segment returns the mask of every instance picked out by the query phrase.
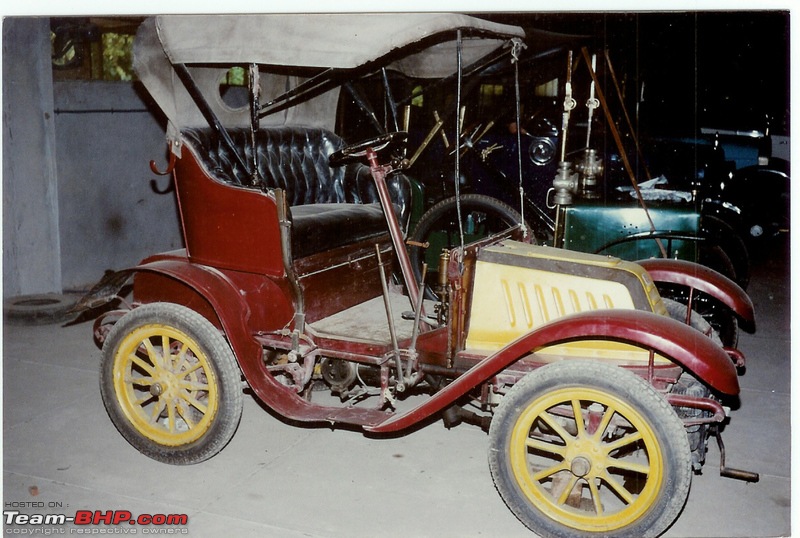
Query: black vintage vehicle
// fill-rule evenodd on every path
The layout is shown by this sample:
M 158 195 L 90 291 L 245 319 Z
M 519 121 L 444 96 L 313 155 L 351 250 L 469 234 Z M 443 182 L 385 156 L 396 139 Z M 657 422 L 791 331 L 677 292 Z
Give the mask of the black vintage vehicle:
M 474 420 L 488 427 L 488 464 L 498 492 L 519 520 L 539 536 L 658 536 L 681 514 L 694 473 L 703 467 L 709 435 L 722 444 L 720 427 L 739 392 L 737 367 L 745 364 L 742 352 L 722 345 L 712 327 L 688 308 L 660 296 L 655 281 L 680 284 L 711 295 L 752 325 L 754 307 L 745 292 L 724 276 L 686 261 L 654 259 L 641 263 L 532 244 L 523 223 L 440 251 L 435 300 L 426 300 L 422 281 L 414 278 L 403 229 L 411 190 L 403 171 L 407 133 L 396 130 L 351 144 L 332 131 L 342 85 L 373 73 L 395 72 L 461 86 L 465 69 L 519 51 L 525 34 L 520 28 L 455 14 L 158 16 L 147 19 L 138 31 L 135 47 L 137 74 L 168 120 L 166 168 L 151 163 L 154 172 L 173 175 L 185 248 L 153 254 L 135 266 L 112 274 L 80 304 L 84 307 L 111 304 L 94 323 L 94 336 L 102 348 L 99 392 L 111 421 L 134 448 L 155 460 L 176 465 L 199 464 L 222 451 L 239 427 L 245 389 L 277 415 L 308 425 L 346 426 L 367 432 L 402 435 L 433 417 Z M 220 81 L 233 66 L 248 71 L 249 97 L 237 106 L 222 95 Z M 755 482 L 759 475 L 727 467 L 722 456 L 722 474 Z M 116 292 L 132 279 L 132 300 L 120 303 Z
M 767 129 L 739 132 L 720 129 L 703 128 L 699 136 L 682 138 L 660 138 L 655 141 L 650 152 L 662 172 L 681 188 L 696 188 L 700 198 L 703 218 L 722 220 L 741 238 L 751 256 L 762 256 L 770 251 L 776 240 L 790 231 L 790 166 L 787 160 L 772 155 L 772 136 Z

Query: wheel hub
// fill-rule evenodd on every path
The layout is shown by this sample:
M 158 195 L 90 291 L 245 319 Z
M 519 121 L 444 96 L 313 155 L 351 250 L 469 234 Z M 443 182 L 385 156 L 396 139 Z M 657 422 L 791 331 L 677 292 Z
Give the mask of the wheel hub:
M 590 472 L 592 465 L 588 458 L 582 456 L 578 456 L 572 460 L 571 464 L 570 469 L 573 474 L 578 477 L 584 477 Z
M 156 382 L 153 383 L 150 388 L 150 393 L 154 396 L 161 398 L 162 397 L 171 399 L 175 399 L 177 389 L 179 384 L 179 378 L 173 372 L 163 369 L 158 373 Z

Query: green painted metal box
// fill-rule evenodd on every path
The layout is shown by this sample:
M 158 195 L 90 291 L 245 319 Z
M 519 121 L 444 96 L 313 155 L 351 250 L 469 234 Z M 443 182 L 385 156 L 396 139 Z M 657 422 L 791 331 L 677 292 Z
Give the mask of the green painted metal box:
M 639 206 L 623 205 L 601 205 L 575 205 L 566 207 L 564 247 L 568 249 L 578 251 L 613 255 L 623 259 L 634 260 L 661 257 L 661 251 L 654 237 L 658 237 L 669 257 L 697 261 L 697 238 L 700 228 L 700 214 L 691 207 L 647 207 L 655 226 L 656 234 L 651 233 L 651 227 L 644 210 Z

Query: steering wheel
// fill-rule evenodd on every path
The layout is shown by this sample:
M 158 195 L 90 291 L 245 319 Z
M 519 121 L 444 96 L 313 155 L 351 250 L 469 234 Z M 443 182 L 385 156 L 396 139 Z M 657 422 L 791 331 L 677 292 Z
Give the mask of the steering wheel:
M 344 147 L 329 156 L 329 162 L 330 166 L 340 166 L 355 161 L 360 160 L 365 157 L 369 148 L 376 152 L 381 152 L 391 147 L 405 144 L 408 137 L 408 133 L 403 131 L 397 131 L 376 136 Z

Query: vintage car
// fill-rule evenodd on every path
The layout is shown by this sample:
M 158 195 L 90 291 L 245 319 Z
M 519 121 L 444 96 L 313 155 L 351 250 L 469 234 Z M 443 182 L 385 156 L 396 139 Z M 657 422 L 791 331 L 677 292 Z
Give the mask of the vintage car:
M 168 165 L 152 169 L 173 176 L 186 248 L 152 255 L 136 266 L 110 274 L 81 303 L 83 308 L 106 306 L 93 327 L 102 351 L 100 393 L 112 423 L 133 447 L 150 457 L 169 464 L 199 464 L 223 450 L 239 426 L 245 387 L 268 408 L 292 421 L 329 426 L 350 425 L 375 433 L 403 432 L 440 414 L 451 425 L 465 419 L 488 428 L 488 461 L 498 491 L 517 518 L 539 536 L 657 536 L 681 514 L 694 472 L 703 466 L 709 434 L 721 444 L 720 427 L 739 392 L 737 368 L 745 363 L 741 351 L 722 347 L 708 323 L 682 305 L 662 299 L 653 280 L 678 283 L 718 298 L 749 323 L 755 322 L 752 303 L 739 287 L 711 270 L 675 260 L 649 260 L 644 264 L 531 244 L 522 225 L 440 252 L 435 300 L 426 300 L 411 268 L 403 231 L 411 191 L 402 170 L 405 133 L 397 131 L 350 145 L 332 132 L 341 85 L 370 73 L 395 71 L 460 85 L 464 68 L 486 57 L 518 51 L 525 33 L 519 28 L 458 14 L 158 16 L 146 19 L 135 38 L 135 67 L 144 85 L 167 118 Z M 232 106 L 220 94 L 220 82 L 232 66 L 246 66 L 250 93 L 243 106 Z M 721 473 L 754 482 L 759 475 L 727 467 L 722 456 Z M 132 279 L 132 300 L 120 301 L 116 294 Z

